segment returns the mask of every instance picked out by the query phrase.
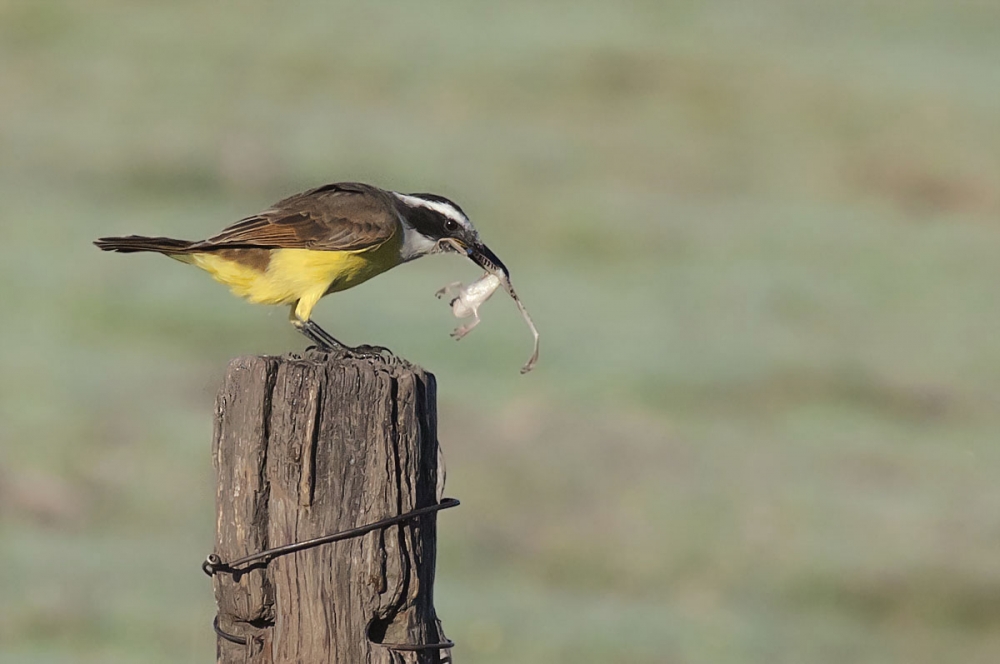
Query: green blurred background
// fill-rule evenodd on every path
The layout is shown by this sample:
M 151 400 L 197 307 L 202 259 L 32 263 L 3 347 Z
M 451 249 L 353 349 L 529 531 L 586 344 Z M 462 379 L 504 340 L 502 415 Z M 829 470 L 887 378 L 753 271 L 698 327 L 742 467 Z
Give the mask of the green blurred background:
M 478 276 L 473 264 L 451 257 L 424 259 L 322 302 L 316 319 L 347 341 L 385 344 L 437 374 L 449 487 L 464 506 L 441 516 L 436 603 L 459 662 L 782 663 L 1000 661 L 1000 259 L 1000 4 L 944 0 L 637 2 L 250 2 L 0 2 L 0 662 L 207 662 L 214 653 L 212 588 L 197 567 L 213 542 L 213 483 L 210 457 L 213 399 L 231 356 L 302 349 L 283 309 L 248 306 L 197 271 L 155 256 L 108 256 L 89 244 L 100 235 L 139 233 L 199 238 L 288 194 L 331 181 L 356 179 L 403 191 L 434 191 L 457 199 L 505 262 L 542 332 L 542 360 L 533 375 L 519 376 L 531 340 L 509 299 L 497 297 L 484 308 L 484 324 L 459 345 L 447 337 L 456 322 L 432 293 L 444 283 Z

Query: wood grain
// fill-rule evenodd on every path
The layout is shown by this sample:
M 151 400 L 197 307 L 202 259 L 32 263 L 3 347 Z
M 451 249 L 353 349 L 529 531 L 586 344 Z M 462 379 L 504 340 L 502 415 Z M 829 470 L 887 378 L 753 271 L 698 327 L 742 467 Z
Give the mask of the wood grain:
M 435 382 L 433 375 L 411 366 L 333 357 L 316 352 L 305 357 L 242 357 L 232 361 L 218 396 L 213 451 L 217 480 L 217 553 L 225 562 L 269 548 L 338 532 L 440 501 Z M 249 640 L 247 647 L 218 639 L 218 662 L 328 662 L 359 663 L 451 661 L 447 651 L 397 652 L 368 641 L 366 629 L 377 642 L 419 644 L 444 641 L 433 605 L 435 554 L 435 515 L 430 515 L 356 538 L 292 553 L 241 575 L 218 574 L 213 578 L 221 629 Z

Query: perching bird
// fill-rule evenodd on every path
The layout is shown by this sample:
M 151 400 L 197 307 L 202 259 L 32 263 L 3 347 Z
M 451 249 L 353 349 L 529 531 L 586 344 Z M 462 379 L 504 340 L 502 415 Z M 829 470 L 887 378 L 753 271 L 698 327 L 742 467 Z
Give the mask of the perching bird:
M 332 183 L 285 199 L 259 213 L 234 223 L 216 235 L 200 242 L 160 237 L 133 236 L 101 238 L 94 243 L 103 250 L 123 252 L 157 252 L 204 269 L 218 281 L 229 286 L 233 293 L 255 303 L 291 306 L 290 322 L 314 343 L 324 349 L 370 353 L 374 347 L 350 348 L 336 339 L 311 320 L 312 309 L 323 295 L 351 288 L 391 268 L 424 255 L 445 252 L 464 253 L 484 269 L 508 271 L 501 261 L 485 246 L 463 210 L 449 199 L 428 193 L 403 194 L 360 183 Z

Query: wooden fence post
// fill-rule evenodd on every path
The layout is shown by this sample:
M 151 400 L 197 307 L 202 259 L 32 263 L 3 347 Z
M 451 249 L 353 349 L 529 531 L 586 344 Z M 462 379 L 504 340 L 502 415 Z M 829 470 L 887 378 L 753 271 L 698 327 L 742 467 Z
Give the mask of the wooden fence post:
M 336 357 L 314 352 L 304 357 L 241 357 L 232 361 L 217 399 L 213 453 L 217 477 L 217 532 L 215 554 L 209 558 L 217 604 L 218 662 L 331 663 L 346 664 L 404 662 L 434 663 L 451 661 L 449 651 L 439 648 L 410 650 L 404 646 L 447 643 L 432 605 L 436 547 L 435 514 L 426 514 L 355 537 L 308 548 L 244 566 L 226 566 L 244 556 L 362 526 L 440 502 L 435 376 L 407 365 Z

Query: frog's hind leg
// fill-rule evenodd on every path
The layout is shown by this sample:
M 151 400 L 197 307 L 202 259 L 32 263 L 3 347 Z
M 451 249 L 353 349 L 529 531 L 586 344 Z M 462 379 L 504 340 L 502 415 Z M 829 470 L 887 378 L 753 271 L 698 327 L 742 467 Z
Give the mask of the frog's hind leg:
M 460 340 L 475 328 L 479 324 L 481 320 L 477 310 L 472 310 L 473 320 L 467 324 L 456 328 L 450 335 L 457 340 Z

